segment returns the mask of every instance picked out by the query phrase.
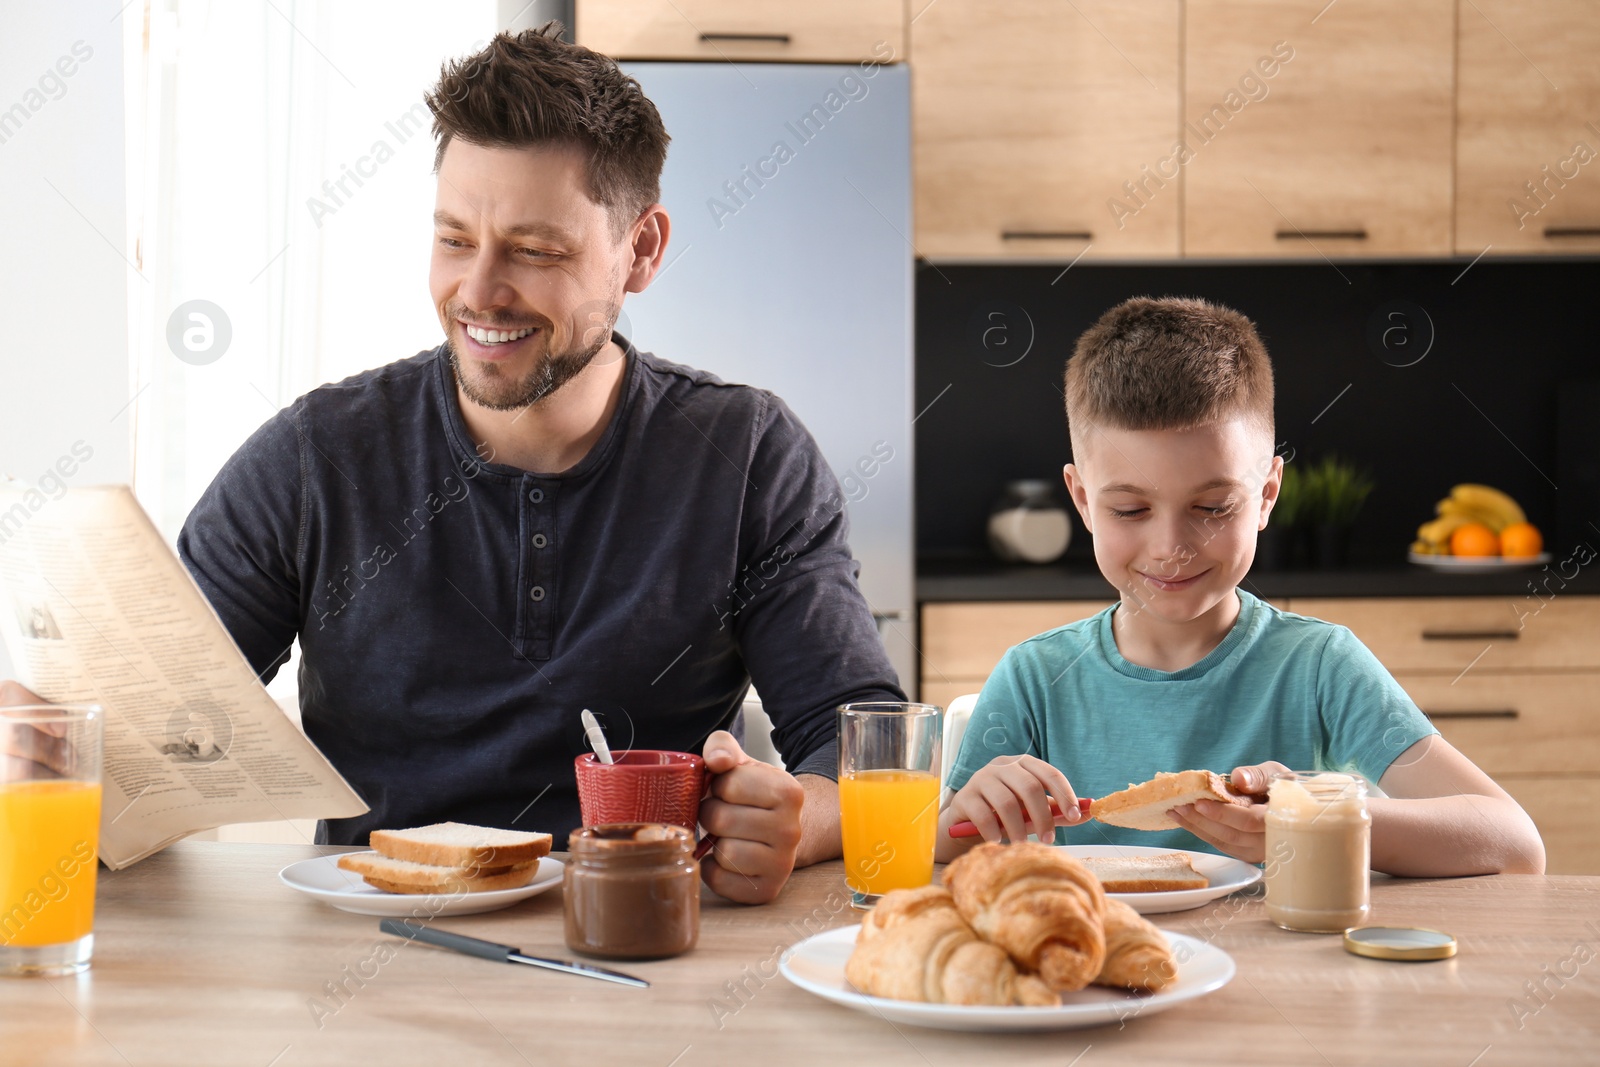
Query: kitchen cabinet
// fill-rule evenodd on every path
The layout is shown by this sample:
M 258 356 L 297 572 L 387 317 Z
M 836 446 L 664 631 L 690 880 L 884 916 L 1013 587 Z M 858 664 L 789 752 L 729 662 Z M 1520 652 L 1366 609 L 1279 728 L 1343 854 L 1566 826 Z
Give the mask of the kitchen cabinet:
M 1456 0 L 1350 0 L 1285 3 L 1280 0 L 1187 0 L 1185 11 L 1185 132 L 1194 155 L 1184 169 L 1184 254 L 1189 257 L 1322 258 L 1451 254 L 1453 84 Z M 1277 73 L 1265 78 L 1263 60 L 1277 60 Z
M 1600 252 L 1600 173 L 1596 156 L 1600 146 L 1600 18 L 1588 0 L 1460 0 L 1456 176 L 1456 252 L 1465 254 Z
M 1600 23 L 1586 0 L 1419 0 L 1398 6 L 1381 0 L 1082 0 L 1065 6 L 1052 0 L 902 2 L 826 0 L 801 6 L 714 0 L 578 0 L 574 27 L 580 43 L 622 59 L 861 63 L 912 60 L 916 253 L 934 259 L 1089 261 L 1194 258 L 1328 258 L 1600 251 L 1600 183 L 1585 174 L 1600 152 Z
M 1600 793 L 1600 597 L 1557 596 L 1530 604 L 1501 597 L 1293 599 L 1289 610 L 1346 625 L 1374 652 L 1445 736 L 1522 803 L 1544 835 L 1549 873 L 1600 873 L 1600 831 L 1585 803 Z
M 952 603 L 927 603 L 921 607 L 922 660 L 920 698 L 925 702 L 947 707 L 958 696 L 977 693 L 1006 650 L 1036 634 L 1092 616 L 1109 605 L 1106 601 L 1060 601 L 1052 602 Z
M 1600 715 L 1596 706 L 1596 674 L 1584 671 L 1480 671 L 1476 667 L 1465 675 L 1396 673 L 1406 691 L 1455 746 L 1493 776 L 1592 775 L 1600 748 Z
M 1457 673 L 1470 668 L 1474 671 L 1600 669 L 1600 598 L 1555 595 L 1546 601 L 1525 597 L 1292 598 L 1288 610 L 1348 626 L 1392 673 Z
M 905 10 L 902 0 L 814 0 L 803 5 L 745 0 L 577 0 L 575 7 L 575 39 L 583 45 L 618 59 L 666 60 L 884 63 L 905 59 Z
M 1178 131 L 1181 8 L 1179 0 L 1015 0 L 999 5 L 968 0 L 941 0 L 923 8 L 911 24 L 917 252 L 926 257 L 1034 258 L 1175 257 L 1179 252 L 1180 174 L 1173 154 Z
M 1282 609 L 1348 626 L 1391 672 L 1443 735 L 1519 801 L 1538 825 L 1546 847 L 1550 874 L 1600 874 L 1600 824 L 1592 816 L 1600 797 L 1600 596 L 1559 595 L 1529 604 L 1503 597 L 1292 598 L 1275 603 Z M 1092 615 L 1107 606 L 1104 601 L 924 604 L 922 608 L 922 699 L 942 706 L 963 693 L 976 693 L 1007 648 L 1040 632 Z

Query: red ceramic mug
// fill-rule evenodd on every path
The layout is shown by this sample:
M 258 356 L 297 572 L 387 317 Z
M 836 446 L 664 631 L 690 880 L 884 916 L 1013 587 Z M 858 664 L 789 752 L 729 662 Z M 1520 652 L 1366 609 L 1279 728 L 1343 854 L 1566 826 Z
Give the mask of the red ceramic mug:
M 612 752 L 614 763 L 604 764 L 592 753 L 585 753 L 575 758 L 575 772 L 583 826 L 589 827 L 617 823 L 669 823 L 696 831 L 700 803 L 706 792 L 707 773 L 703 757 L 689 753 L 663 750 L 625 750 Z

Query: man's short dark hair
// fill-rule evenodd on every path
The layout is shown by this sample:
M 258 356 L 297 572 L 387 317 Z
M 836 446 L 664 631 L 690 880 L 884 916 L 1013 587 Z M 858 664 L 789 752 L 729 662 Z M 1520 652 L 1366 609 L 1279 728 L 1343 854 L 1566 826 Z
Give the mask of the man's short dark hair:
M 613 233 L 619 237 L 644 209 L 659 199 L 660 178 L 669 139 L 657 110 L 634 78 L 623 73 L 613 59 L 559 38 L 564 29 L 557 21 L 515 34 L 500 32 L 481 52 L 443 64 L 438 84 L 424 98 L 434 117 L 433 131 L 438 143 L 434 167 L 437 173 L 450 141 L 457 138 L 479 146 L 517 148 L 542 145 L 571 145 L 586 154 L 590 199 L 610 210 Z

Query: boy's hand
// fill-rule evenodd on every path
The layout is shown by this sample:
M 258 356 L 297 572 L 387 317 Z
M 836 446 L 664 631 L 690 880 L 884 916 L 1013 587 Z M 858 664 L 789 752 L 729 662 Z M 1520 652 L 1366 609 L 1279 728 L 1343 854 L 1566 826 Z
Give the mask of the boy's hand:
M 1250 807 L 1205 800 L 1173 809 L 1171 813 L 1180 826 L 1228 854 L 1249 863 L 1263 863 L 1265 858 L 1264 823 L 1267 808 L 1265 794 L 1272 775 L 1289 771 L 1287 767 L 1273 760 L 1262 764 L 1236 767 L 1229 776 L 1234 787 L 1242 792 L 1260 796 Z
M 969 819 L 979 831 L 983 841 L 1024 841 L 1030 831 L 1024 824 L 1030 822 L 1043 841 L 1053 840 L 1053 826 L 1075 824 L 1081 820 L 1076 795 L 1064 774 L 1051 764 L 1030 755 L 999 756 L 978 771 L 954 797 L 940 820 L 939 839 L 942 853 L 945 849 L 950 825 Z M 1051 813 L 1050 805 L 1052 798 L 1064 814 L 1058 821 Z

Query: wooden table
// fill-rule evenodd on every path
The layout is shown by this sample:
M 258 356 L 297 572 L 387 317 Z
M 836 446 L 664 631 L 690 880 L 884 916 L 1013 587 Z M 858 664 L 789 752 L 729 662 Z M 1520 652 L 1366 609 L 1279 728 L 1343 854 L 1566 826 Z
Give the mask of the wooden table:
M 122 872 L 102 872 L 95 963 L 84 975 L 58 979 L 0 979 L 0 1064 L 237 1065 L 256 1067 L 364 1063 L 442 1067 L 577 1063 L 685 1067 L 696 1064 L 829 1067 L 1115 1064 L 1436 1064 L 1452 1066 L 1600 1063 L 1600 877 L 1504 876 L 1454 880 L 1376 880 L 1374 921 L 1446 928 L 1461 942 L 1456 959 L 1427 963 L 1389 963 L 1350 956 L 1337 937 L 1288 934 L 1265 920 L 1259 895 L 1244 894 L 1156 920 L 1164 927 L 1209 940 L 1235 957 L 1240 972 L 1230 985 L 1207 997 L 1117 1026 L 1040 1034 L 980 1035 L 911 1028 L 825 1002 L 788 984 L 776 971 L 779 953 L 806 935 L 857 921 L 845 902 L 838 862 L 800 871 L 777 904 L 743 908 L 707 896 L 698 950 L 675 960 L 617 965 L 655 983 L 639 990 L 402 943 L 378 932 L 377 919 L 340 912 L 282 886 L 276 872 L 290 861 L 341 850 L 316 847 L 185 842 Z M 436 926 L 519 946 L 532 954 L 563 956 L 561 894 L 554 890 L 497 913 L 435 920 Z M 401 950 L 380 965 L 381 943 Z

